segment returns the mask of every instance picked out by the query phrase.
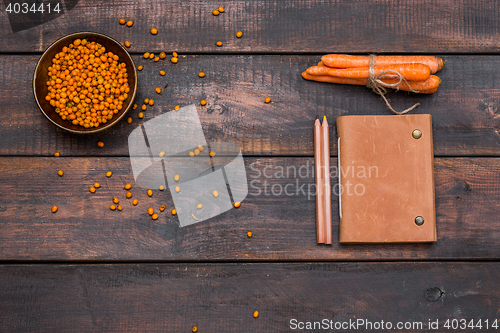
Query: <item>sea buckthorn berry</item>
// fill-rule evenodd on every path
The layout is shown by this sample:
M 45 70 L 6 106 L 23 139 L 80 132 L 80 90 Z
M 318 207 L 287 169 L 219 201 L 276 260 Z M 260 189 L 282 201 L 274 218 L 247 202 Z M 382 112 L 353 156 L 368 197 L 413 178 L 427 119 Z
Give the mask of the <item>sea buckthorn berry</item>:
M 201 100 L 200 103 L 202 106 L 203 106 L 207 104 L 207 101 L 205 100 Z
M 173 57 L 177 58 L 178 57 L 178 53 L 177 52 L 173 52 L 172 55 Z
M 129 118 L 128 116 L 127 121 L 129 124 L 132 123 L 133 120 L 130 116 Z
M 132 20 L 128 20 L 130 21 L 126 21 L 128 22 L 126 23 L 128 27 L 131 27 L 133 25 L 133 21 Z
M 179 181 L 180 177 L 177 173 L 175 176 L 174 174 L 174 179 L 175 181 Z
M 128 49 L 131 45 L 132 44 L 128 41 L 125 41 L 124 44 Z
M 252 232 L 248 231 L 247 234 L 248 238 L 251 238 L 252 236 Z
M 220 6 L 219 8 L 218 6 L 218 10 L 221 14 L 222 13 L 224 12 L 224 8 Z
M 163 185 L 159 185 L 159 190 L 162 191 L 164 190 L 164 186 Z
M 59 170 L 57 171 L 58 175 L 62 177 L 63 175 L 63 171 L 61 170 Z
M 175 208 L 173 209 L 172 209 L 171 213 L 172 215 L 176 215 L 177 212 Z
M 174 110 L 179 110 L 180 109 L 180 105 L 176 105 L 175 107 L 174 105 Z
M 126 197 L 129 198 L 133 197 L 132 196 L 132 194 L 130 191 L 126 193 Z
M 219 193 L 218 195 L 218 191 L 214 190 L 212 193 L 214 197 L 218 197 Z
M 117 209 L 120 211 L 122 211 L 122 206 L 121 205 L 117 205 Z
M 151 106 L 155 105 L 154 104 L 154 100 L 152 99 L 150 99 L 148 104 Z
M 131 188 L 131 184 L 127 184 L 123 187 L 127 190 L 130 190 Z
M 54 155 L 55 157 L 59 157 L 60 155 L 60 153 L 59 152 L 55 152 Z
M 193 157 L 195 155 L 193 151 L 190 151 L 189 154 L 189 156 Z
M 138 203 L 138 199 L 134 199 L 132 202 L 132 203 L 135 207 Z
M 110 205 L 110 209 L 114 211 L 115 209 L 116 211 L 116 206 L 114 205 Z
M 152 59 L 155 57 L 154 53 L 150 53 L 149 58 Z
M 106 175 L 108 178 L 112 176 L 112 172 L 110 171 L 109 170 L 106 174 Z
M 194 151 L 194 155 L 199 155 L 200 153 L 199 149 L 195 149 Z
M 201 203 L 197 205 L 197 209 L 201 209 L 203 206 Z
M 144 68 L 142 67 L 144 66 L 140 65 L 136 68 L 140 71 Z
M 143 112 L 139 112 L 138 116 L 141 120 L 144 116 Z
M 203 72 L 199 72 L 199 74 L 198 74 L 200 78 L 201 78 L 205 77 L 205 73 Z
M 159 71 L 160 75 L 164 76 L 166 74 L 165 71 L 161 70 Z
M 119 20 L 119 24 L 124 25 L 126 22 L 127 21 L 123 18 L 120 18 Z
M 213 151 L 212 150 L 209 154 L 210 157 L 214 157 L 216 154 L 217 153 Z
M 58 209 L 58 207 L 57 206 L 53 206 L 51 209 L 52 213 L 56 213 Z
M 147 192 L 148 196 L 152 197 L 153 193 L 154 192 L 150 189 L 149 188 Z
M 90 188 L 89 186 L 89 190 L 91 193 L 95 193 L 96 189 L 95 188 L 91 186 Z
M 236 34 L 237 39 L 238 38 L 241 38 L 243 34 L 243 32 L 242 31 L 238 31 Z
M 159 31 L 155 28 L 153 28 L 150 30 L 151 34 L 156 35 L 158 32 Z
M 199 145 L 198 148 L 200 151 L 203 151 L 204 149 L 205 148 L 201 145 Z
M 149 100 L 149 98 L 145 98 L 144 100 L 144 104 L 148 104 Z
M 163 157 L 165 154 L 164 150 L 163 152 L 162 150 L 159 154 L 159 157 Z
M 255 319 L 256 318 L 259 316 L 259 312 L 257 311 L 255 311 L 253 315 Z
M 100 148 L 104 147 L 104 143 L 101 141 L 100 141 L 97 143 L 98 147 L 102 147 Z
M 153 215 L 154 211 L 152 207 L 149 207 L 148 209 L 148 213 L 149 215 Z
M 153 221 L 154 220 L 158 219 L 158 214 L 154 213 L 152 216 Z
M 120 203 L 119 202 L 119 199 L 117 197 L 113 197 L 112 201 L 116 204 Z
M 217 41 L 216 44 L 219 48 L 220 47 L 224 44 L 220 41 Z
M 133 104 L 132 110 L 133 108 L 133 110 L 137 109 L 138 105 L 137 104 Z
M 220 12 L 217 10 L 213 10 L 212 13 L 214 16 L 218 16 Z
M 192 332 L 195 333 L 198 331 L 197 325 L 196 327 L 195 325 L 192 329 Z
M 271 102 L 271 98 L 270 97 L 266 97 L 265 99 L 265 103 L 270 103 Z
M 144 103 L 141 107 L 141 108 L 144 112 L 147 108 L 147 105 L 145 104 Z
M 161 205 L 159 209 L 161 213 L 162 212 L 165 210 L 165 207 L 166 209 L 165 205 Z
M 143 55 L 144 58 L 146 59 L 150 57 L 150 53 L 149 52 L 145 52 Z
M 234 207 L 236 208 L 240 207 L 241 203 L 241 202 L 238 201 L 234 203 Z
M 101 185 L 97 182 L 95 182 L 94 185 L 95 188 L 99 188 L 100 186 Z
M 175 64 L 176 63 L 178 62 L 178 58 L 176 57 L 172 57 L 171 60 L 171 62 Z
M 157 62 L 161 59 L 159 57 L 155 57 L 154 60 L 154 62 Z
M 161 89 L 158 87 L 157 86 L 155 90 L 157 94 L 161 94 Z
M 176 186 L 175 189 L 176 192 L 180 192 L 180 187 L 178 186 Z

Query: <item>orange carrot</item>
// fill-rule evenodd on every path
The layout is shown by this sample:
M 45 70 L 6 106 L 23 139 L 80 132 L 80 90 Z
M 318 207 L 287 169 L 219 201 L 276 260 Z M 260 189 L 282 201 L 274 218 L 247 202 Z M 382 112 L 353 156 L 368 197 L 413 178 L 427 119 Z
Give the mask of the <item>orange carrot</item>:
M 387 71 L 395 71 L 402 75 L 406 80 L 421 81 L 428 79 L 430 75 L 430 70 L 428 65 L 414 63 L 416 64 L 396 64 L 390 65 L 374 66 L 374 75 L 376 76 L 381 73 Z M 369 76 L 369 71 L 368 67 L 359 67 L 355 68 L 348 68 L 340 69 L 332 68 L 327 70 L 328 75 L 333 76 L 358 79 L 367 79 Z M 391 73 L 386 73 L 387 77 L 396 76 Z
M 444 62 L 441 58 L 433 56 L 376 56 L 374 65 L 377 66 L 393 64 L 414 63 L 426 64 L 431 69 L 431 75 L 442 69 Z M 369 56 L 355 56 L 343 54 L 329 54 L 322 57 L 323 64 L 330 67 L 339 68 L 369 67 Z
M 432 75 L 427 80 L 423 81 L 407 81 L 408 85 L 403 81 L 397 86 L 392 89 L 399 89 L 405 91 L 416 91 L 419 93 L 432 93 L 436 91 L 441 81 L 438 76 Z M 366 85 L 367 81 L 366 79 L 359 79 L 344 78 L 334 77 L 327 75 L 311 75 L 306 71 L 301 74 L 304 79 L 311 80 L 321 82 L 336 83 L 341 84 L 362 85 Z M 383 79 L 382 81 L 388 84 L 393 84 L 399 81 L 399 79 Z

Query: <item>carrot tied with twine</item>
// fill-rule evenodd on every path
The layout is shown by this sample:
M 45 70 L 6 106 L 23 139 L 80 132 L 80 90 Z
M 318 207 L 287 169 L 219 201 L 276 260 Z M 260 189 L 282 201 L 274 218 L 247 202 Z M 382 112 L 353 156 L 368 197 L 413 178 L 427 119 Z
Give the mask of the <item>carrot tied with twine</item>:
M 414 109 L 420 105 L 420 103 L 417 103 L 410 107 L 402 111 L 396 111 L 391 105 L 385 96 L 387 92 L 386 88 L 393 88 L 398 89 L 399 85 L 404 82 L 408 86 L 410 91 L 415 93 L 419 93 L 418 91 L 414 90 L 404 76 L 397 71 L 393 70 L 386 70 L 381 72 L 377 75 L 375 75 L 375 55 L 371 54 L 369 60 L 369 76 L 367 81 L 366 86 L 372 89 L 376 93 L 381 96 L 384 101 L 390 110 L 397 115 L 401 115 L 409 112 Z M 387 83 L 381 80 L 389 78 L 394 78 L 395 76 L 398 80 L 393 83 Z

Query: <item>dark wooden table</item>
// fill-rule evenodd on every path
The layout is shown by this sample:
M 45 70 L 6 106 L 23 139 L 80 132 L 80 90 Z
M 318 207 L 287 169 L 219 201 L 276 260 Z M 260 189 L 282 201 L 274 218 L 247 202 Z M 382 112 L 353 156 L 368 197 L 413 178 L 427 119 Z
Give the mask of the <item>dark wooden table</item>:
M 0 328 L 0 332 L 190 332 L 194 325 L 202 332 L 326 332 L 334 329 L 295 329 L 299 322 L 330 321 L 341 323 L 362 319 L 377 323 L 423 323 L 423 331 L 478 331 L 500 317 L 500 186 L 500 41 L 499 4 L 495 1 L 369 1 L 365 0 L 275 1 L 60 1 L 65 13 L 44 23 L 40 20 L 7 16 L 4 0 L 0 17 Z M 414 113 L 431 113 L 433 120 L 438 241 L 434 244 L 345 246 L 338 243 L 338 204 L 333 200 L 333 246 L 318 246 L 315 241 L 315 198 L 299 190 L 290 195 L 269 191 L 297 181 L 293 176 L 261 172 L 313 164 L 312 125 L 316 114 L 326 114 L 333 124 L 336 116 L 351 114 L 390 114 L 381 99 L 365 87 L 315 83 L 302 80 L 300 73 L 327 53 L 436 54 L 447 61 L 439 75 L 443 82 L 437 93 L 427 97 L 398 91 L 387 94 L 394 107 L 401 109 L 420 102 Z M 236 142 L 243 152 L 249 181 L 255 181 L 241 207 L 195 225 L 179 228 L 167 210 L 155 221 L 146 213 L 148 206 L 174 208 L 169 191 L 157 192 L 151 198 L 135 187 L 132 191 L 140 203 L 135 208 L 124 197 L 123 184 L 134 183 L 128 154 L 127 137 L 138 125 L 180 105 L 197 104 L 204 98 L 209 104 L 197 108 L 207 140 Z M 142 64 L 137 101 L 153 95 L 157 103 L 139 120 L 138 109 L 130 112 L 134 123 L 123 121 L 108 131 L 86 136 L 71 135 L 53 126 L 38 110 L 32 94 L 32 73 L 39 56 L 54 40 L 67 33 L 86 30 L 97 31 L 132 44 L 130 51 L 137 65 Z M 144 51 L 178 51 L 179 63 L 145 61 L 141 56 Z M 122 212 L 109 210 L 112 196 L 119 196 L 124 207 Z M 297 188 L 314 184 L 312 173 L 298 179 Z M 158 97 L 153 90 L 167 80 L 169 87 Z M 117 23 L 120 17 L 135 21 L 131 29 Z M 87 189 L 96 180 L 103 186 L 93 195 Z M 222 4 L 226 11 L 217 17 L 210 12 Z M 332 164 L 336 164 L 337 147 L 332 139 Z M 430 330 L 429 321 L 439 321 L 439 330 Z M 474 319 L 475 328 L 459 328 Z M 154 26 L 160 31 L 155 37 L 148 32 Z M 196 77 L 199 70 L 208 74 L 203 80 Z M 243 38 L 234 38 L 237 30 L 243 31 Z M 56 215 L 50 211 L 53 205 L 60 207 Z M 157 74 L 160 68 L 167 72 L 164 78 Z M 56 172 L 61 168 L 65 173 L 61 179 Z M 262 102 L 270 95 L 272 104 Z M 344 333 L 355 329 L 344 326 Z M 111 179 L 103 174 L 113 171 Z M 217 48 L 217 39 L 225 44 Z

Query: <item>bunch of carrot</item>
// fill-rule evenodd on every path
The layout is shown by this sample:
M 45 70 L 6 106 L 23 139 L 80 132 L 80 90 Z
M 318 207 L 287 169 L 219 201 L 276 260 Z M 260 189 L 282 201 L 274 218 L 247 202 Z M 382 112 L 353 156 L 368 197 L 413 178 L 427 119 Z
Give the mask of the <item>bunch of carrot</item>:
M 441 82 L 438 76 L 433 74 L 442 69 L 444 62 L 441 58 L 433 56 L 376 56 L 373 63 L 374 77 L 382 82 L 382 86 L 402 90 L 430 94 L 436 91 Z M 302 75 L 304 79 L 317 81 L 343 84 L 366 85 L 369 77 L 370 56 L 355 56 L 343 54 L 329 54 L 323 56 L 317 66 L 309 67 Z

